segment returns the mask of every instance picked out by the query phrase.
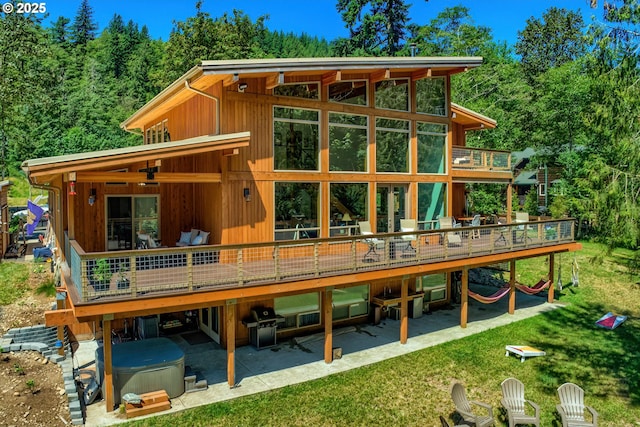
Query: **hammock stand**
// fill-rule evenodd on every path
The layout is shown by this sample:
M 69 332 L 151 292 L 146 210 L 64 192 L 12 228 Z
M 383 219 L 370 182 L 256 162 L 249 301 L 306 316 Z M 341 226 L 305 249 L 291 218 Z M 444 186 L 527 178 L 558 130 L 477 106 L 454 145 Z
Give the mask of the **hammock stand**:
M 490 304 L 496 302 L 509 293 L 510 289 L 510 286 L 506 286 L 501 288 L 493 294 L 488 296 L 483 296 L 472 291 L 468 289 L 468 295 L 478 301 L 484 304 Z
M 515 283 L 515 287 L 522 292 L 530 295 L 534 295 L 550 287 L 551 281 L 549 280 L 542 279 L 537 283 L 531 287 L 525 285 L 518 282 Z

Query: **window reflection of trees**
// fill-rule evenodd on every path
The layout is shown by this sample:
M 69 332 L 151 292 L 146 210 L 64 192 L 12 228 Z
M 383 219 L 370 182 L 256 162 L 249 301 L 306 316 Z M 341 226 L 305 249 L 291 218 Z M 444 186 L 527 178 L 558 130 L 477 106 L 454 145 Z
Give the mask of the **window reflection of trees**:
M 416 98 L 417 112 L 422 113 L 439 116 L 446 116 L 446 94 L 445 79 L 442 77 L 435 77 L 416 81 Z
M 446 125 L 427 123 L 423 123 L 417 122 L 418 158 L 418 173 L 434 173 L 441 174 L 445 172 L 445 153 L 447 129 Z
M 280 107 L 274 107 L 274 169 L 279 170 L 318 170 L 319 156 L 319 111 Z
M 378 118 L 376 120 L 376 172 L 409 172 L 409 121 Z
M 329 101 L 364 106 L 368 105 L 367 92 L 367 83 L 363 79 L 358 81 L 349 81 L 339 82 L 329 85 Z
M 367 170 L 367 157 L 368 137 L 367 116 L 361 116 L 333 113 L 329 113 L 329 157 L 330 155 L 329 168 L 332 171 L 348 171 L 363 172 Z
M 288 240 L 293 239 L 297 236 L 299 238 L 311 238 L 320 236 L 317 230 L 318 224 L 318 207 L 319 183 L 295 183 L 275 182 L 275 216 L 276 240 Z M 301 228 L 305 228 L 304 233 L 296 232 Z M 278 230 L 289 230 L 279 232 Z
M 367 203 L 368 185 L 365 183 L 332 183 L 330 186 L 330 225 L 332 229 L 331 235 L 342 234 L 353 234 L 353 230 L 356 226 L 358 221 L 368 219 L 367 210 Z
M 375 85 L 375 104 L 376 108 L 389 109 L 394 110 L 405 111 L 409 110 L 409 79 L 391 79 L 377 82 Z

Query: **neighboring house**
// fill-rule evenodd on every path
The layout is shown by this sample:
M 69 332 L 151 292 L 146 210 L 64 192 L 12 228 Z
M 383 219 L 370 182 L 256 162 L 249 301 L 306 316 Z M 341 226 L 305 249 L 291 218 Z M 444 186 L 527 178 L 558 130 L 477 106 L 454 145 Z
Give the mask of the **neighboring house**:
M 332 362 L 332 327 L 375 321 L 383 308 L 401 320 L 399 342 L 408 340 L 408 317 L 421 315 L 424 304 L 447 304 L 451 298 L 451 272 L 462 272 L 461 326 L 466 326 L 468 268 L 509 262 L 514 276 L 516 259 L 538 256 L 550 257 L 549 275 L 553 277 L 553 254 L 578 249 L 571 220 L 486 226 L 473 235 L 463 229 L 434 229 L 439 217 L 463 214 L 465 182 L 492 182 L 510 186 L 513 178 L 509 152 L 465 147 L 465 132 L 495 126 L 495 121 L 450 102 L 450 76 L 481 65 L 481 57 L 412 57 L 408 58 L 321 58 L 202 61 L 122 123 L 122 129 L 142 134 L 144 145 L 26 161 L 22 166 L 33 185 L 51 191 L 49 202 L 63 258 L 63 285 L 67 290 L 66 306 L 46 313 L 47 325 L 70 325 L 78 332 L 87 324 L 107 337 L 127 323 L 144 335 L 150 322 L 168 331 L 172 326 L 195 325 L 227 349 L 228 385 L 235 386 L 235 347 L 250 344 L 263 349 L 279 339 L 324 331 L 325 362 Z M 119 350 L 104 339 L 107 410 L 115 408 L 110 354 Z M 369 227 L 374 234 L 360 234 Z
M 512 153 L 512 162 L 514 174 L 513 188 L 518 197 L 520 206 L 524 205 L 527 193 L 532 190 L 537 192 L 538 208 L 539 212 L 543 214 L 547 212 L 550 200 L 548 195 L 551 188 L 555 184 L 561 179 L 562 170 L 561 166 L 544 164 L 540 165 L 532 165 L 531 160 L 536 154 L 535 150 L 531 148 L 526 148 L 525 150 Z

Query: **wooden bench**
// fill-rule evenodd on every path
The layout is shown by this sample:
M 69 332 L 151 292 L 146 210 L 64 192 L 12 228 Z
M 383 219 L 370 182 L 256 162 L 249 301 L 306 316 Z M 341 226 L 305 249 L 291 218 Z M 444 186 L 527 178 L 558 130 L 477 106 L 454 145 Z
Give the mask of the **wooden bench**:
M 141 402 L 138 404 L 126 403 L 125 407 L 126 419 L 130 418 L 162 411 L 170 409 L 171 407 L 168 394 L 164 389 L 157 391 L 141 394 Z

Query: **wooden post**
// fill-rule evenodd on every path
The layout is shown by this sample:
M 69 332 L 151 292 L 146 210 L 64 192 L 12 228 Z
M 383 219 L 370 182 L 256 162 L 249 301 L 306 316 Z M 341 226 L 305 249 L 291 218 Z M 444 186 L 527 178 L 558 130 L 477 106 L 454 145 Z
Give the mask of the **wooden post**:
M 463 328 L 467 328 L 468 306 L 468 270 L 465 266 L 462 271 L 461 302 L 461 322 L 460 326 Z
M 236 330 L 236 300 L 227 300 L 225 308 L 226 339 L 227 353 L 227 370 L 228 384 L 230 388 L 235 388 L 235 352 Z
M 554 272 L 555 266 L 554 257 L 555 253 L 551 253 L 549 256 L 549 274 L 550 286 L 549 286 L 547 302 L 551 304 L 554 300 L 554 289 L 555 285 L 554 280 Z
M 60 291 L 56 293 L 56 309 L 61 310 L 66 308 L 66 299 L 67 295 L 66 291 Z M 64 356 L 65 352 L 64 337 L 65 326 L 57 326 L 57 340 L 61 342 L 62 346 L 58 350 L 58 355 Z
M 507 213 L 506 211 L 507 217 L 507 222 L 509 225 L 512 221 L 512 189 L 513 187 L 511 183 L 509 183 L 507 189 L 507 198 L 506 203 Z
M 112 364 L 112 348 L 111 337 L 112 331 L 111 324 L 111 320 L 103 320 L 103 341 L 104 363 L 104 377 L 105 403 L 106 411 L 110 412 L 115 409 L 114 404 L 113 373 Z
M 400 336 L 400 340 L 401 344 L 406 344 L 408 337 L 408 288 L 409 280 L 408 276 L 403 276 L 401 284 L 401 313 Z
M 513 315 L 515 310 L 516 297 L 515 288 L 516 264 L 515 260 L 511 260 L 510 265 L 510 277 L 509 286 L 510 284 L 509 298 L 508 313 Z
M 333 351 L 332 328 L 332 289 L 334 288 L 330 287 L 325 289 L 323 296 L 322 303 L 323 316 L 325 325 L 324 358 L 325 363 L 331 363 L 333 360 Z

